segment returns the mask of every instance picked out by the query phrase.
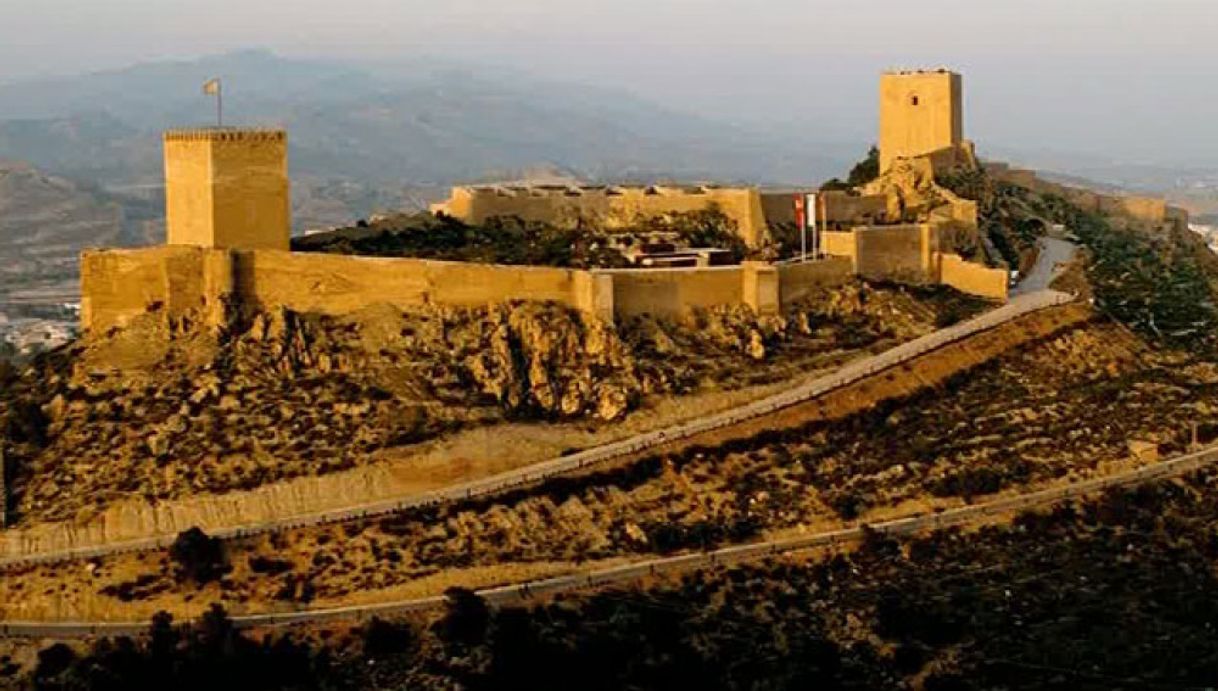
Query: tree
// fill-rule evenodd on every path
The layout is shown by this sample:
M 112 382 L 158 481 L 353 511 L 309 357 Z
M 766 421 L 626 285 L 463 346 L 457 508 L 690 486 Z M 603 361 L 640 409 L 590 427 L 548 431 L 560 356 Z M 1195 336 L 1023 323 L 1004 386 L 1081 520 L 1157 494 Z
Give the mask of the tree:
M 482 643 L 485 639 L 490 617 L 489 609 L 483 599 L 473 591 L 458 587 L 453 587 L 445 591 L 446 605 L 446 614 L 437 624 L 437 633 L 443 642 L 450 645 L 471 646 Z
M 850 187 L 858 187 L 866 184 L 876 179 L 880 175 L 879 152 L 878 147 L 873 145 L 870 148 L 866 157 L 852 168 L 848 176 L 847 183 Z
M 179 534 L 170 548 L 169 556 L 176 565 L 176 572 L 179 579 L 191 580 L 199 584 L 205 584 L 218 579 L 230 570 L 227 558 L 222 541 L 209 536 L 197 526 Z
M 820 191 L 848 191 L 851 189 L 851 185 L 837 177 L 835 177 L 823 183 L 820 187 Z

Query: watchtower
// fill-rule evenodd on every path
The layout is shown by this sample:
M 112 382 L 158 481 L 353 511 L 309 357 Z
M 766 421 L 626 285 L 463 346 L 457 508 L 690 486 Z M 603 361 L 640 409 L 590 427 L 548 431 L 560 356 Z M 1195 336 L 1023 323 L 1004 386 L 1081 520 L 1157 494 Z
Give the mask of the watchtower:
M 947 150 L 954 154 L 962 149 L 963 136 L 962 80 L 959 74 L 945 70 L 888 72 L 882 75 L 880 85 L 880 124 L 879 143 L 881 172 L 887 171 L 895 159 L 921 156 Z
M 209 128 L 167 131 L 164 136 L 167 244 L 228 249 L 288 249 L 290 238 L 290 211 L 286 131 L 274 129 Z

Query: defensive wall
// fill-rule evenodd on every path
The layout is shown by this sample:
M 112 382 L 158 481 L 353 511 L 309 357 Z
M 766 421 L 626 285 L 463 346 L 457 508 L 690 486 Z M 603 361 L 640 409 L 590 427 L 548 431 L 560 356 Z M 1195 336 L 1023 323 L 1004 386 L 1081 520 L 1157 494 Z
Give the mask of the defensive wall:
M 733 222 L 740 237 L 750 248 L 763 245 L 768 236 L 760 192 L 754 188 L 736 188 L 709 186 L 583 186 L 549 185 L 525 186 L 495 185 L 491 186 L 466 186 L 453 188 L 449 200 L 431 206 L 432 213 L 441 213 L 473 225 L 484 224 L 489 218 L 515 216 L 523 220 L 563 227 L 575 227 L 584 222 L 611 230 L 636 226 L 642 221 L 670 214 L 717 209 Z
M 1086 211 L 1132 222 L 1145 228 L 1156 230 L 1172 228 L 1187 231 L 1189 217 L 1187 211 L 1169 205 L 1165 199 L 1133 195 L 1107 195 L 1087 189 L 1053 182 L 1041 178 L 1035 171 L 1017 168 L 1001 162 L 986 162 L 984 168 L 987 174 L 994 179 L 1027 188 L 1040 194 L 1059 196 Z
M 1009 291 L 1009 271 L 1004 267 L 990 267 L 967 260 L 954 253 L 941 251 L 941 229 L 931 223 L 887 226 L 863 226 L 844 231 L 822 233 L 822 247 L 827 254 L 848 260 L 854 273 L 868 279 L 895 280 L 913 283 L 946 285 L 965 293 L 995 300 L 1007 300 Z
M 402 258 L 383 258 L 261 250 L 230 250 L 177 246 L 163 246 L 140 249 L 87 250 L 82 256 L 82 328 L 95 332 L 123 325 L 146 311 L 159 311 L 169 317 L 201 316 L 211 324 L 222 324 L 228 305 L 239 304 L 262 310 L 280 308 L 334 315 L 351 313 L 371 304 L 386 303 L 402 309 L 431 304 L 470 307 L 515 300 L 548 301 L 562 304 L 606 320 L 646 314 L 676 319 L 694 308 L 744 304 L 761 314 L 771 314 L 818 286 L 834 286 L 850 278 L 850 262 L 834 258 L 797 265 L 776 265 L 750 261 L 738 266 L 671 269 L 580 270 L 529 266 L 508 266 Z
M 861 195 L 838 190 L 817 192 L 817 222 L 831 228 L 846 227 L 862 224 L 877 224 L 887 221 L 889 210 L 889 195 L 881 194 Z M 795 225 L 797 221 L 794 204 L 794 196 L 806 191 L 793 189 L 780 191 L 764 190 L 760 192 L 762 207 L 767 226 L 772 227 L 779 225 Z

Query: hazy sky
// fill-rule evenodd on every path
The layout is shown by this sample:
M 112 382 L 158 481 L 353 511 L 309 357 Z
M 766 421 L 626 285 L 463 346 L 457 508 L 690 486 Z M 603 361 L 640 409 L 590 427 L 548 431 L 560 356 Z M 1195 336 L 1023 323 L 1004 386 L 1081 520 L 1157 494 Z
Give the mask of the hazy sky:
M 150 59 L 187 57 L 260 46 L 288 56 L 329 56 L 366 59 L 430 56 L 520 68 L 539 76 L 624 87 L 650 99 L 724 120 L 821 130 L 828 137 L 867 137 L 874 127 L 875 77 L 882 68 L 948 65 L 965 73 L 968 113 L 967 134 L 989 146 L 1091 153 L 1132 160 L 1218 165 L 1218 0 L 729 0 L 293 0 L 0 0 L 0 80 L 110 68 Z

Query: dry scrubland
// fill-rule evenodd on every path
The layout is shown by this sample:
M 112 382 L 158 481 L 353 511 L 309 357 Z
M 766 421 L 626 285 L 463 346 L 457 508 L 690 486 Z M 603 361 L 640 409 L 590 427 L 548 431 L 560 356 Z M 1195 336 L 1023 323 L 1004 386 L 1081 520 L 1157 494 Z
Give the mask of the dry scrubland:
M 834 290 L 781 317 L 757 318 L 745 308 L 697 312 L 682 324 L 639 317 L 616 328 L 553 305 L 523 303 L 478 309 L 431 309 L 405 313 L 387 307 L 371 308 L 349 318 L 334 319 L 285 311 L 256 315 L 219 334 L 187 324 L 168 324 L 154 312 L 131 328 L 81 342 L 41 360 L 19 377 L 10 374 L 0 401 L 0 418 L 9 437 L 11 512 L 21 522 L 86 518 L 121 498 L 142 497 L 150 501 L 250 488 L 296 476 L 323 474 L 377 461 L 387 454 L 462 428 L 514 420 L 586 420 L 593 425 L 619 420 L 630 411 L 662 397 L 772 383 L 823 367 L 853 352 L 896 344 L 980 309 L 983 304 L 942 292 L 855 285 Z
M 442 592 L 447 586 L 488 584 L 577 569 L 582 565 L 713 546 L 960 503 L 1112 471 L 1135 463 L 1130 443 L 1168 455 L 1185 449 L 1195 432 L 1203 444 L 1218 436 L 1217 261 L 1190 235 L 1118 226 L 1057 199 L 973 175 L 942 182 L 980 202 L 986 233 L 1014 263 L 1023 262 L 1048 223 L 1064 223 L 1085 248 L 1065 282 L 1095 302 L 1094 319 L 1018 348 L 931 389 L 831 422 L 808 422 L 723 445 L 655 456 L 616 470 L 553 482 L 502 498 L 215 545 L 196 541 L 194 557 L 156 553 L 0 573 L 0 600 L 8 617 L 85 613 L 127 619 L 166 609 L 194 614 L 218 600 L 234 611 L 300 607 Z M 1206 686 L 1218 675 L 1218 649 L 1214 645 L 1218 471 L 1207 470 L 1178 481 L 1153 483 L 971 532 L 947 531 L 896 542 L 874 538 L 850 553 L 805 556 L 489 613 L 476 598 L 455 591 L 443 617 L 353 630 L 297 631 L 295 641 L 262 646 L 242 641 L 214 615 L 174 642 L 162 627 L 150 643 L 95 649 L 82 660 L 61 649 L 44 650 L 43 677 L 63 683 L 116 669 L 124 680 L 177 678 L 215 685 L 269 678 L 268 685 L 353 688 L 755 687 L 758 679 L 775 688 L 1082 688 Z M 959 313 L 959 304 L 885 289 L 855 287 L 827 298 L 806 320 L 789 314 L 782 329 L 710 316 L 692 325 L 632 324 L 615 333 L 639 383 L 647 373 L 666 373 L 665 386 L 633 388 L 632 406 L 653 396 L 785 378 L 830 353 L 905 338 Z M 478 359 L 457 359 L 448 340 L 431 355 L 397 362 L 425 363 L 428 378 L 455 383 L 419 392 L 374 382 L 394 362 L 362 328 L 283 315 L 216 342 L 214 353 L 238 352 L 243 338 L 269 353 L 267 381 L 329 381 L 337 375 L 388 391 L 431 424 L 466 425 L 518 416 L 562 418 L 565 385 L 536 390 L 527 337 L 512 310 L 490 328 L 470 353 L 511 353 L 516 378 L 478 378 Z M 567 342 L 546 329 L 546 342 L 578 343 L 579 364 L 556 369 L 545 359 L 547 382 L 624 383 L 586 364 L 586 334 Z M 165 355 L 143 364 L 162 372 L 192 372 L 217 360 Z M 73 466 L 27 445 L 17 457 L 61 469 Z M 286 455 L 274 473 L 314 472 L 311 460 Z M 571 415 L 596 418 L 602 398 L 589 396 Z M 197 387 L 170 391 L 170 415 Z M 216 472 L 217 488 L 231 488 L 232 473 Z M 90 381 L 87 369 L 64 381 Z
M 1008 525 L 967 532 L 952 530 L 897 541 L 875 538 L 848 552 L 810 554 L 743 568 L 705 572 L 636 588 L 565 597 L 531 607 L 489 610 L 476 598 L 454 591 L 445 612 L 425 618 L 324 631 L 304 629 L 263 639 L 235 633 L 218 615 L 179 632 L 161 620 L 147 640 L 45 648 L 36 662 L 29 644 L 8 644 L 0 655 L 0 675 L 16 684 L 27 665 L 46 689 L 119 679 L 133 688 L 154 688 L 172 679 L 185 688 L 532 688 L 755 688 L 762 678 L 768 688 L 1041 689 L 1204 688 L 1218 673 L 1212 626 L 1218 615 L 1213 526 L 1218 520 L 1218 471 L 1203 471 L 1184 479 L 1119 490 L 1046 513 L 1024 513 Z
M 770 432 L 713 449 L 701 448 L 648 458 L 627 468 L 558 481 L 491 501 L 409 512 L 383 519 L 292 531 L 227 544 L 225 562 L 230 570 L 203 588 L 182 578 L 167 554 L 117 557 L 96 562 L 83 579 L 79 565 L 11 571 L 0 582 L 0 599 L 14 603 L 5 612 L 14 617 L 70 612 L 73 605 L 96 615 L 130 610 L 148 614 L 164 607 L 178 612 L 216 599 L 237 612 L 435 594 L 454 584 L 492 584 L 570 571 L 584 563 L 700 549 L 784 534 L 829 529 L 849 521 L 920 511 L 1111 471 L 1134 464 L 1130 441 L 1154 443 L 1165 456 L 1185 450 L 1192 433 L 1182 420 L 1196 421 L 1202 442 L 1218 433 L 1218 362 L 1153 348 L 1119 325 L 1100 317 L 1005 355 L 924 392 L 849 417 Z

